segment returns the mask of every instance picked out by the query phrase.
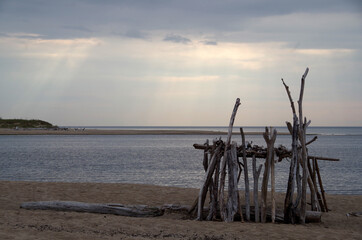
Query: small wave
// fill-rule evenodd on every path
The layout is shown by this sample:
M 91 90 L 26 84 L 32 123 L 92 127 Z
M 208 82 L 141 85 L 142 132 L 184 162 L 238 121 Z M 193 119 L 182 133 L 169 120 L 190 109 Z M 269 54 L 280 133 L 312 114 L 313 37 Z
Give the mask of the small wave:
M 307 135 L 311 135 L 324 136 L 362 136 L 362 134 L 358 133 L 359 134 L 355 134 L 339 133 L 307 133 Z
M 345 189 L 341 190 L 327 190 L 325 191 L 329 194 L 340 194 L 357 195 L 362 195 L 362 189 Z

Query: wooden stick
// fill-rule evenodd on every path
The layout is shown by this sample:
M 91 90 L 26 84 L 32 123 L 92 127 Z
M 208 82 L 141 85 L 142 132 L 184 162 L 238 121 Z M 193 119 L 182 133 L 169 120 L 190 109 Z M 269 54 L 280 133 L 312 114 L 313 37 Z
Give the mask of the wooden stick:
M 224 156 L 221 163 L 220 176 L 220 184 L 218 196 L 220 208 L 220 212 L 221 218 L 224 222 L 226 219 L 226 212 L 224 200 L 224 192 L 225 178 L 226 172 L 227 152 L 228 148 L 229 150 L 232 133 L 233 126 L 237 111 L 238 108 L 240 104 L 240 99 L 238 98 L 237 97 L 234 107 L 233 111 L 231 115 L 228 131 L 228 135 L 227 140 L 225 144 Z
M 205 145 L 206 149 L 205 147 L 204 153 L 203 164 L 205 172 L 206 172 L 208 167 L 209 161 L 208 156 L 208 152 L 209 151 L 205 150 L 209 148 L 209 140 L 207 139 L 204 145 Z
M 296 170 L 296 179 L 297 191 L 297 195 L 294 203 L 293 204 L 293 208 L 295 211 L 299 211 L 297 209 L 300 203 L 302 196 L 302 185 L 301 187 L 302 176 L 300 175 L 301 157 L 300 151 L 298 151 L 297 163 Z M 296 218 L 294 219 L 296 220 L 298 219 Z M 297 217 L 296 215 L 294 216 Z M 297 223 L 297 221 L 296 222 L 294 223 Z M 299 219 L 298 221 L 299 222 Z
M 205 146 L 204 151 L 203 166 L 206 173 L 208 166 L 208 151 L 210 147 L 209 145 L 209 141 L 208 138 L 203 146 Z M 197 196 L 193 203 L 188 211 L 190 213 L 191 213 L 197 208 L 199 200 L 199 196 Z M 216 144 L 214 144 L 213 147 L 213 149 L 215 145 L 216 147 Z
M 314 183 L 317 196 L 320 207 L 322 212 L 326 212 L 323 200 L 322 199 L 321 194 L 319 193 L 316 176 L 317 174 L 316 168 L 316 164 L 317 160 L 316 159 L 312 159 L 313 167 L 313 172 L 312 176 L 313 182 Z
M 256 170 L 256 159 L 254 154 L 252 161 L 253 172 L 254 184 L 254 201 L 255 217 L 255 221 L 257 224 L 260 220 L 259 208 L 258 199 L 258 182 L 262 167 L 262 164 L 260 164 L 258 170 Z
M 212 205 L 213 211 L 213 217 L 215 220 L 217 216 L 218 200 L 218 188 L 219 184 L 220 166 L 220 159 L 221 161 L 222 154 L 220 154 L 217 159 L 214 176 L 214 186 L 213 193 L 215 201 Z
M 190 207 L 188 211 L 189 215 L 190 214 L 196 209 L 198 205 L 199 197 L 197 196 L 193 203 Z
M 261 222 L 264 223 L 266 222 L 266 218 L 267 200 L 267 189 L 269 176 L 270 166 L 269 157 L 267 156 L 266 160 L 265 158 L 264 171 L 262 183 L 261 194 Z M 269 141 L 268 137 L 269 138 L 268 128 L 265 129 L 264 138 L 267 143 Z
M 308 67 L 302 77 L 301 82 L 300 96 L 298 101 L 299 117 L 299 128 L 300 140 L 302 148 L 301 156 L 302 160 L 303 175 L 302 180 L 302 197 L 301 201 L 300 218 L 300 222 L 305 225 L 306 204 L 307 204 L 306 199 L 306 192 L 307 186 L 308 172 L 306 164 L 307 160 L 307 154 L 305 137 L 306 135 L 306 122 L 304 118 L 303 115 L 302 105 L 303 101 L 304 89 L 305 83 L 305 79 L 308 73 L 309 70 Z M 303 124 L 303 119 L 304 119 L 304 123 Z
M 274 154 L 274 144 L 276 139 L 276 135 L 277 135 L 276 129 L 274 129 L 274 131 L 270 139 L 269 136 L 269 132 L 267 126 L 263 135 L 265 140 L 267 144 L 268 151 L 267 157 L 265 163 L 264 173 L 262 187 L 261 211 L 261 222 L 264 223 L 266 222 L 267 199 L 267 191 L 270 168 L 271 163 L 273 154 Z
M 316 203 L 317 199 L 316 200 L 317 194 L 316 196 L 317 191 L 315 182 L 313 176 L 313 171 L 312 167 L 310 163 L 310 159 L 307 158 L 307 165 L 309 173 L 309 177 L 311 178 L 310 183 L 310 187 L 311 195 L 310 193 L 311 199 L 311 210 L 314 211 L 318 211 L 318 209 L 315 203 Z M 313 185 L 313 191 L 311 186 L 311 185 Z
M 242 141 L 243 157 L 244 171 L 245 189 L 245 197 L 246 215 L 246 220 L 249 221 L 250 221 L 250 192 L 249 185 L 248 168 L 246 155 L 246 151 L 245 136 L 243 130 L 243 128 L 240 128 L 240 130 Z
M 299 199 L 301 195 L 300 181 L 299 170 L 299 164 L 298 141 L 299 134 L 298 132 L 299 128 L 298 123 L 298 118 L 296 114 L 295 106 L 288 87 L 285 83 L 283 79 L 282 80 L 283 84 L 285 88 L 291 105 L 293 116 L 293 127 L 290 122 L 286 122 L 289 131 L 292 135 L 292 155 L 291 159 L 290 166 L 288 181 L 287 191 L 284 204 L 284 223 L 295 223 L 297 218 L 296 213 L 297 213 L 296 209 L 299 204 Z M 294 181 L 296 181 L 298 194 L 295 202 L 293 204 L 294 185 Z
M 312 143 L 318 139 L 317 135 L 316 137 L 315 135 L 314 138 L 308 142 L 307 141 L 306 146 Z
M 330 211 L 328 209 L 327 201 L 326 200 L 324 188 L 323 186 L 321 177 L 319 169 L 318 163 L 317 161 L 315 162 L 316 166 L 316 170 L 318 178 L 319 184 L 321 191 L 322 196 L 324 204 L 325 210 L 326 212 Z
M 283 79 L 281 79 L 284 86 L 286 90 L 288 97 L 290 101 L 291 106 L 293 114 L 296 114 L 295 106 L 293 100 L 291 96 L 291 94 L 289 90 L 289 86 L 286 85 Z
M 239 212 L 239 199 L 237 183 L 238 168 L 237 159 L 237 147 L 236 142 L 233 142 L 230 150 L 228 150 L 229 157 L 228 158 L 228 195 L 227 212 L 227 216 L 226 221 L 228 222 L 232 222 L 237 212 Z
M 286 195 L 284 203 L 284 222 L 287 223 L 292 223 L 294 224 L 296 220 L 295 211 L 296 213 L 295 208 L 293 202 L 293 198 L 295 185 L 294 182 L 297 181 L 299 174 L 299 168 L 297 168 L 298 164 L 298 119 L 295 113 L 293 113 L 293 125 L 291 133 L 292 133 L 292 157 L 291 157 L 289 173 L 287 189 Z
M 198 213 L 197 220 L 202 220 L 202 212 L 208 188 L 212 178 L 213 173 L 215 169 L 217 161 L 217 159 L 221 152 L 222 144 L 220 144 L 216 149 L 214 154 L 210 162 L 210 164 L 205 175 L 204 183 L 200 189 L 198 201 Z
M 308 158 L 311 159 L 321 160 L 332 161 L 340 161 L 340 159 L 332 158 L 323 157 L 317 156 L 313 156 L 309 155 Z
M 318 194 L 317 196 L 318 189 L 315 187 L 315 183 L 314 185 L 311 175 L 312 177 L 312 170 L 308 165 L 308 159 L 306 164 L 307 170 L 307 182 L 310 189 L 311 195 L 311 206 L 313 211 L 320 211 L 321 209 L 321 207 L 318 201 Z
M 274 143 L 276 138 L 276 133 L 277 135 L 276 128 L 275 131 L 274 130 L 273 135 L 275 135 L 275 137 L 273 136 L 271 136 L 272 140 L 274 137 L 274 141 L 270 144 L 272 144 L 271 148 L 272 150 L 271 162 L 270 168 L 271 166 L 271 188 L 272 206 L 272 223 L 275 223 L 275 213 L 276 209 L 275 196 L 275 169 L 274 152 Z M 272 132 L 272 128 L 270 126 L 270 132 Z

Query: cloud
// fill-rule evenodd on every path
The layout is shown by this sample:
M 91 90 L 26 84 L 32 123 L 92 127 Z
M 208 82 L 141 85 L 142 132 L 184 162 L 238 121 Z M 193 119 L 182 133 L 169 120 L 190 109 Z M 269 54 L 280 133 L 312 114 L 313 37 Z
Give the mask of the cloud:
M 119 115 L 100 115 L 97 120 L 100 124 L 105 118 L 133 125 L 132 119 L 140 119 L 138 124 L 146 124 L 143 112 L 137 113 L 137 104 L 146 102 L 155 116 L 153 124 L 162 124 L 162 117 L 171 116 L 167 103 L 169 98 L 182 107 L 174 113 L 184 116 L 184 121 L 165 122 L 165 124 L 195 124 L 187 113 L 193 109 L 198 113 L 200 100 L 204 100 L 205 106 L 209 106 L 200 117 L 204 114 L 212 114 L 216 105 L 223 109 L 241 95 L 251 102 L 256 102 L 254 106 L 258 113 L 266 111 L 265 103 L 271 102 L 268 96 L 285 99 L 285 94 L 280 86 L 280 76 L 287 80 L 298 78 L 306 65 L 311 69 L 308 94 L 314 91 L 307 99 L 336 101 L 347 98 L 361 102 L 361 86 L 360 75 L 362 41 L 361 3 L 356 0 L 323 0 L 308 0 L 291 3 L 287 0 L 276 0 L 272 2 L 267 0 L 198 0 L 169 1 L 159 0 L 113 0 L 99 1 L 95 0 L 77 1 L 72 0 L 58 1 L 0 1 L 0 84 L 1 112 L 9 114 L 17 95 L 26 96 L 17 102 L 19 106 L 38 94 L 43 98 L 41 102 L 50 109 L 56 109 L 60 117 L 71 119 L 76 112 L 70 108 L 61 113 L 50 101 L 55 98 L 47 95 L 59 96 L 59 106 L 66 105 L 69 100 L 82 107 L 81 115 L 98 104 L 107 107 Z M 76 100 L 80 90 L 85 93 L 84 102 Z M 219 124 L 210 120 L 200 121 L 200 124 Z M 51 94 L 43 89 L 53 89 L 56 94 Z M 358 123 L 362 122 L 360 115 L 354 117 Z M 30 113 L 36 107 L 26 107 Z M 326 113 L 324 119 L 333 119 Z M 118 104 L 123 102 L 123 106 L 121 111 Z M 168 98 L 158 97 L 166 93 Z M 100 98 L 88 97 L 87 93 Z M 218 115 L 227 117 L 227 112 Z M 73 90 L 73 97 L 67 94 Z M 16 85 L 25 86 L 21 90 Z M 6 111 L 1 106 L 9 106 Z M 223 96 L 220 101 L 220 88 Z M 185 105 L 185 93 L 188 97 Z M 40 104 L 34 100 L 34 106 Z M 92 111 L 101 111 L 101 107 Z M 32 94 L 27 93 L 36 88 Z M 129 116 L 128 122 L 123 118 Z
M 206 45 L 212 45 L 216 46 L 218 43 L 215 41 L 205 40 L 200 42 L 203 44 Z
M 163 41 L 167 41 L 171 42 L 178 43 L 186 44 L 191 43 L 191 40 L 185 37 L 179 36 L 181 35 L 170 34 L 166 36 L 163 40 Z
M 244 1 L 229 0 L 225 1 L 209 0 L 194 1 L 190 0 L 178 1 L 169 1 L 155 0 L 151 2 L 143 0 L 135 1 L 128 0 L 120 1 L 102 1 L 88 0 L 75 2 L 69 1 L 45 1 L 41 4 L 35 4 L 31 1 L 5 1 L 0 11 L 0 24 L 3 32 L 17 31 L 21 32 L 32 31 L 51 38 L 79 38 L 92 37 L 107 37 L 119 31 L 126 37 L 143 39 L 152 37 L 155 31 L 170 32 L 177 32 L 178 35 L 165 36 L 165 41 L 181 43 L 188 43 L 191 38 L 209 35 L 219 42 L 261 42 L 280 41 L 296 43 L 298 41 L 302 42 L 302 47 L 314 48 L 327 44 L 329 48 L 340 47 L 344 44 L 357 45 L 361 30 L 361 2 L 354 0 L 330 0 L 327 5 L 325 0 L 309 0 L 291 3 L 286 0 L 278 0 L 271 2 L 266 0 Z M 213 45 L 213 40 L 208 43 Z M 186 33 L 188 37 L 183 37 Z
M 354 50 L 350 49 L 297 49 L 296 52 L 301 54 L 308 55 L 323 56 L 327 56 L 339 54 L 350 54 L 354 52 Z
M 12 57 L 21 58 L 31 58 L 35 61 L 42 59 L 61 59 L 68 58 L 70 62 L 77 59 L 81 58 L 85 58 L 89 49 L 98 45 L 101 43 L 101 40 L 95 38 L 73 39 L 52 39 L 42 38 L 42 36 L 38 34 L 26 33 L 13 33 L 11 34 L 7 34 L 8 37 L 0 38 L 0 44 L 7 47 L 0 48 L 4 54 L 3 57 L 7 57 L 12 58 Z
M 148 37 L 146 33 L 133 29 L 131 30 L 125 31 L 127 32 L 123 34 L 123 35 L 129 38 L 142 39 L 147 39 Z
M 119 36 L 123 38 L 138 39 L 148 40 L 150 38 L 147 33 L 134 29 L 128 29 L 130 30 L 116 31 L 112 31 L 112 35 L 114 35 Z
M 0 36 L 6 37 L 8 38 L 25 39 L 39 39 L 44 38 L 44 35 L 42 35 L 34 33 L 2 33 L 4 34 L 0 34 Z

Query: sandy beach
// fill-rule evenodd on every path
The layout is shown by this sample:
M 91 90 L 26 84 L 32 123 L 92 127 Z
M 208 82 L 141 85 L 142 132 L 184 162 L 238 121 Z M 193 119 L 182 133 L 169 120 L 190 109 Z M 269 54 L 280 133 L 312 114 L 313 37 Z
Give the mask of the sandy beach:
M 136 239 L 362 239 L 362 217 L 346 216 L 348 212 L 357 212 L 362 210 L 362 196 L 327 195 L 327 200 L 331 211 L 322 215 L 322 222 L 299 225 L 248 223 L 236 222 L 232 223 L 197 221 L 186 218 L 184 214 L 178 213 L 167 213 L 161 217 L 149 218 L 137 218 L 100 214 L 19 209 L 20 203 L 28 201 L 47 201 L 52 200 L 75 201 L 94 203 L 144 204 L 152 206 L 158 206 L 169 203 L 185 205 L 191 205 L 198 193 L 198 189 L 191 189 L 145 185 L 123 184 L 87 183 L 56 183 L 34 182 L 12 182 L 0 181 L 0 239 Z M 277 202 L 279 207 L 283 204 L 284 194 L 278 194 Z

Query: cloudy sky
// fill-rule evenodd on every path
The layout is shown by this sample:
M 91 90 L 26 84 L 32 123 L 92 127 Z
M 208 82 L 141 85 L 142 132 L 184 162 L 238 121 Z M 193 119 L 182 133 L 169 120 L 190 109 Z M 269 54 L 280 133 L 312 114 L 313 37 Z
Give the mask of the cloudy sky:
M 177 0 L 96 0 L 0 0 L 0 118 L 33 118 L 46 120 L 58 125 L 149 126 L 223 126 L 228 124 L 233 106 L 237 97 L 242 100 L 235 124 L 242 126 L 282 126 L 286 120 L 291 120 L 291 109 L 281 78 L 289 85 L 295 102 L 299 96 L 300 79 L 306 68 L 311 68 L 306 80 L 304 100 L 304 113 L 312 121 L 312 126 L 362 126 L 362 2 L 358 0 L 308 0 L 300 1 L 278 0 L 274 1 L 262 0 Z

